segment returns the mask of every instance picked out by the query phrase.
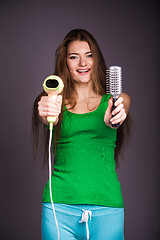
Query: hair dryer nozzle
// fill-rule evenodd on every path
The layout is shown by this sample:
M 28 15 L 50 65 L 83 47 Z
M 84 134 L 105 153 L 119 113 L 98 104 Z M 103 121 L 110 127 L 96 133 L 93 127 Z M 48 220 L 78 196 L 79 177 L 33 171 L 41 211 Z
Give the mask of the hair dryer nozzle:
M 44 80 L 43 87 L 45 92 L 50 95 L 56 95 L 62 92 L 64 86 L 63 82 L 61 78 L 55 75 L 51 75 L 49 76 Z

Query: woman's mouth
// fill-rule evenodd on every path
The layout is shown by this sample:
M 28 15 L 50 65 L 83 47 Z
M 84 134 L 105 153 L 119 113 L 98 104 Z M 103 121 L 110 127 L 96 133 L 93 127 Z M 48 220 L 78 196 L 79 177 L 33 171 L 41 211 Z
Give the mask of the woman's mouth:
M 89 69 L 78 69 L 77 72 L 81 74 L 84 74 L 89 72 L 91 70 Z

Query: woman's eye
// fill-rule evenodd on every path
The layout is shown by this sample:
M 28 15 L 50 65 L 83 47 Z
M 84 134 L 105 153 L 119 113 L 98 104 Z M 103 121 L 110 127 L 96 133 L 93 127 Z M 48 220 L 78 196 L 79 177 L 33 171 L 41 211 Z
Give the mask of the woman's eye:
M 92 54 L 88 54 L 87 57 L 88 58 L 92 58 Z
M 77 56 L 70 56 L 69 59 L 77 59 Z

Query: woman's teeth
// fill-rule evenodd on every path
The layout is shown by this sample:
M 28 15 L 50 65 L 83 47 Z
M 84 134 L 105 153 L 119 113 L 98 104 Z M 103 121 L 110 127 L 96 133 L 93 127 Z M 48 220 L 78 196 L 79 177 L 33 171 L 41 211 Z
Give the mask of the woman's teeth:
M 81 73 L 85 73 L 89 71 L 89 69 L 85 70 L 77 70 L 77 72 Z

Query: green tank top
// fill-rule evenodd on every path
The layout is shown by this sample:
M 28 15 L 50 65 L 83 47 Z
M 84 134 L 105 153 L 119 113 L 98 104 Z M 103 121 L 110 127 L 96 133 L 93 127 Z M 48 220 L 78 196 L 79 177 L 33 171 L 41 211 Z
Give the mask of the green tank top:
M 67 109 L 64 112 L 64 117 L 61 126 L 61 134 L 57 144 L 54 168 L 52 176 L 52 186 L 53 202 L 67 204 L 90 204 L 107 206 L 112 207 L 124 207 L 121 188 L 115 168 L 114 154 L 116 137 L 117 130 L 107 126 L 104 121 L 104 115 L 107 108 L 110 95 L 103 95 L 100 103 L 97 109 L 91 112 L 82 114 L 71 113 Z M 42 201 L 45 202 L 51 202 L 49 190 L 49 180 L 44 189 Z

